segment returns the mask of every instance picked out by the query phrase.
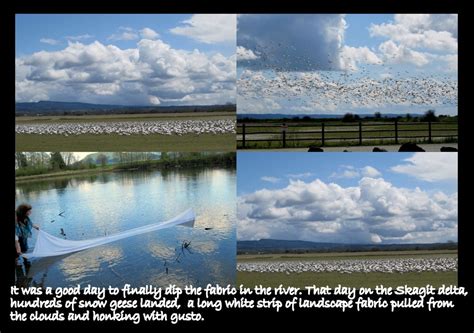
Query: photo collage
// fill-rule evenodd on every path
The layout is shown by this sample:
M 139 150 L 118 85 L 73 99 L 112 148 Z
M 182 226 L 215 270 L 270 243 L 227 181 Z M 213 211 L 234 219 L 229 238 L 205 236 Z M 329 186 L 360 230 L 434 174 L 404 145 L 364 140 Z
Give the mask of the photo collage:
M 344 286 L 348 287 L 458 285 L 458 14 L 191 14 L 15 14 L 15 286 L 23 287 L 124 286 L 203 286 L 210 284 L 238 286 Z

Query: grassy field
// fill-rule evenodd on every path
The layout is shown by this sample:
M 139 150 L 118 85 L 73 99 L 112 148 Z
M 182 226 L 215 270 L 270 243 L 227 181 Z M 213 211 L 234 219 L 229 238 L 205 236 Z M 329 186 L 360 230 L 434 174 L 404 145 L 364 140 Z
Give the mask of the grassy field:
M 16 117 L 16 123 L 20 124 L 37 123 L 59 123 L 82 122 L 131 121 L 142 121 L 165 120 L 207 120 L 230 119 L 235 119 L 235 112 L 186 112 L 184 113 L 164 113 L 142 114 L 118 114 L 104 115 L 62 116 L 28 116 Z
M 341 252 L 319 253 L 289 254 L 252 254 L 238 255 L 237 258 L 239 262 L 278 261 L 302 261 L 325 260 L 365 259 L 374 259 L 383 258 L 385 259 L 405 257 L 419 258 L 434 257 L 457 256 L 457 250 L 420 250 L 418 251 L 385 251 L 351 252 Z
M 155 134 L 149 135 L 139 135 L 123 136 L 111 134 L 105 135 L 83 135 L 75 136 L 20 134 L 16 134 L 16 151 L 23 151 L 151 151 L 180 151 L 187 152 L 210 151 L 235 151 L 235 134 L 214 135 L 208 134 L 196 135 L 192 134 L 179 136 L 175 135 L 171 136 Z M 51 116 L 17 117 L 15 123 L 25 125 L 29 124 L 80 123 L 111 122 L 149 121 L 170 120 L 218 120 L 235 119 L 235 113 L 231 112 L 189 112 L 191 113 L 131 114 L 101 115 L 69 116 Z
M 344 286 L 358 288 L 362 287 L 373 288 L 377 285 L 381 285 L 395 287 L 402 285 L 415 286 L 421 287 L 429 284 L 439 288 L 442 285 L 457 285 L 457 272 L 434 272 L 412 273 L 397 274 L 381 273 L 358 273 L 346 274 L 330 272 L 321 273 L 307 272 L 296 274 L 288 275 L 284 273 L 267 273 L 237 272 L 237 285 L 243 284 L 245 286 L 251 288 L 256 285 L 260 285 L 268 287 L 278 287 L 280 284 L 287 287 L 290 286 L 302 288 L 313 285 L 320 286 L 329 286 L 333 288 L 340 284 Z
M 26 135 L 16 135 L 16 151 L 108 151 L 112 152 L 117 151 L 177 151 L 190 152 L 213 151 L 235 151 L 235 134 L 228 134 L 214 135 L 210 134 L 173 136 L 153 134 L 155 135 L 133 135 L 129 136 L 111 135 L 83 135 L 66 137 L 61 135 L 37 135 L 30 134 Z
M 282 146 L 282 132 L 281 127 L 270 127 L 263 124 L 246 124 L 246 148 L 277 148 Z M 286 147 L 307 147 L 311 145 L 321 146 L 322 142 L 322 127 L 320 123 L 308 124 L 293 124 L 289 123 L 286 132 Z M 325 124 L 324 133 L 324 146 L 359 145 L 359 127 L 358 123 L 352 123 L 333 122 Z M 383 144 L 393 144 L 395 141 L 395 127 L 394 123 L 374 122 L 362 122 L 362 145 Z M 423 142 L 428 140 L 429 134 L 427 123 L 410 123 L 398 122 L 398 139 L 400 143 L 411 141 Z M 432 137 L 433 142 L 438 141 L 457 141 L 458 126 L 457 122 L 438 122 L 431 125 Z M 242 147 L 242 127 L 238 125 L 237 132 L 238 148 Z M 249 140 L 262 140 L 260 141 L 247 141 Z
M 433 272 L 411 273 L 381 273 L 377 272 L 369 273 L 355 273 L 349 274 L 330 272 L 319 273 L 313 272 L 305 272 L 297 274 L 244 272 L 237 272 L 237 285 L 243 284 L 248 287 L 252 287 L 256 285 L 260 285 L 272 287 L 277 287 L 281 284 L 287 286 L 303 287 L 307 285 L 317 285 L 324 286 L 328 285 L 333 287 L 339 284 L 352 287 L 374 287 L 381 284 L 394 287 L 399 285 L 420 286 L 424 286 L 428 284 L 438 287 L 444 284 L 457 284 L 457 272 Z M 366 252 L 322 253 L 294 254 L 273 254 L 251 255 L 238 255 L 236 260 L 240 263 L 250 262 L 297 261 L 336 260 L 357 259 L 383 259 L 406 258 L 449 257 L 457 257 L 457 250 L 421 250 L 419 251 L 388 251 Z

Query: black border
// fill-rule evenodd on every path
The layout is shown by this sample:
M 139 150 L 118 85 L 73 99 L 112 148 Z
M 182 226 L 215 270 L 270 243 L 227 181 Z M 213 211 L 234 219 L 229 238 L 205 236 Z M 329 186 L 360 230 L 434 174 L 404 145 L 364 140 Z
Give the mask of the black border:
M 470 268 L 472 264 L 472 239 L 473 231 L 469 203 L 470 188 L 468 187 L 469 171 L 469 147 L 467 134 L 472 123 L 470 119 L 472 111 L 468 107 L 466 94 L 467 90 L 467 52 L 468 34 L 465 29 L 468 24 L 469 15 L 462 11 L 461 1 L 424 1 L 378 0 L 310 1 L 294 0 L 290 2 L 276 1 L 229 2 L 177 0 L 173 1 L 134 1 L 130 3 L 124 3 L 82 1 L 73 3 L 61 1 L 25 1 L 8 5 L 2 11 L 0 22 L 3 49 L 0 55 L 4 84 L 1 90 L 3 105 L 2 133 L 4 141 L 3 178 L 1 186 L 1 200 L 6 226 L 1 234 L 3 247 L 7 264 L 2 276 L 0 300 L 2 311 L 0 318 L 0 332 L 8 332 L 20 328 L 43 328 L 92 327 L 154 329 L 173 326 L 168 324 L 152 323 L 137 326 L 130 323 L 46 323 L 12 323 L 9 319 L 10 286 L 13 279 L 13 269 L 10 265 L 9 255 L 14 242 L 8 235 L 13 234 L 13 225 L 10 221 L 10 212 L 15 204 L 13 193 L 15 186 L 13 154 L 15 150 L 14 138 L 15 54 L 15 13 L 301 13 L 305 12 L 322 13 L 459 13 L 459 31 L 458 35 L 459 53 L 459 154 L 458 192 L 459 196 L 459 284 L 467 288 L 469 296 L 457 299 L 455 308 L 431 312 L 425 311 L 404 311 L 393 313 L 378 310 L 343 313 L 336 311 L 320 311 L 289 313 L 276 313 L 264 311 L 252 312 L 239 310 L 206 314 L 207 320 L 199 325 L 186 324 L 173 327 L 200 327 L 209 326 L 225 330 L 230 324 L 234 328 L 254 329 L 258 327 L 277 328 L 291 327 L 298 330 L 319 330 L 323 327 L 332 331 L 362 329 L 366 331 L 382 331 L 393 328 L 398 331 L 431 330 L 442 330 L 444 325 L 450 331 L 461 331 L 460 326 L 472 332 L 474 328 L 472 319 L 473 299 L 473 278 Z

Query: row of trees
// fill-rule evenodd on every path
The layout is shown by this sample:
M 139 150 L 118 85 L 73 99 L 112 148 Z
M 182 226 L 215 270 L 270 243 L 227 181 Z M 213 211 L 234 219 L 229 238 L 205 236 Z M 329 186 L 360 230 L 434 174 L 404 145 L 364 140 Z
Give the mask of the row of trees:
M 56 152 L 49 153 L 43 152 L 15 152 L 15 165 L 16 169 L 34 168 L 41 169 L 47 169 L 60 170 L 72 165 L 77 162 L 76 158 L 72 152 L 66 152 L 62 153 Z
M 439 118 L 445 117 L 447 116 L 439 116 L 441 117 L 436 116 L 435 110 L 429 110 L 425 112 L 423 116 L 419 117 L 415 117 L 412 115 L 408 113 L 404 116 L 405 117 L 399 116 L 395 117 L 400 120 L 401 119 L 405 120 L 406 121 L 412 121 L 419 120 L 425 122 L 436 122 L 440 120 Z M 345 122 L 355 122 L 360 120 L 361 118 L 358 114 L 347 113 L 343 116 L 342 121 Z M 380 120 L 384 118 L 386 119 L 389 117 L 383 117 L 382 113 L 380 112 L 375 112 L 373 118 L 376 120 Z M 392 119 L 393 117 L 388 118 Z
M 376 120 L 392 120 L 396 119 L 400 121 L 406 121 L 415 122 L 419 121 L 428 122 L 428 121 L 432 122 L 443 121 L 443 119 L 450 118 L 457 121 L 457 116 L 441 115 L 437 116 L 435 110 L 427 110 L 423 115 L 413 114 L 408 113 L 404 115 L 385 115 L 380 112 L 376 112 L 372 115 L 361 115 L 350 113 L 345 113 L 341 120 L 344 122 L 357 122 L 363 119 Z M 281 121 L 294 121 L 313 122 L 330 121 L 339 120 L 336 118 L 313 118 L 309 115 L 304 116 L 295 116 L 291 118 L 287 117 L 276 119 L 256 119 L 248 117 L 240 118 L 238 120 L 239 124 L 241 122 L 245 123 L 254 122 L 268 122 L 269 120 L 274 121 L 280 120 Z
M 26 175 L 32 175 L 46 173 L 52 171 L 56 171 L 78 169 L 84 169 L 97 167 L 92 161 L 78 161 L 73 152 L 53 152 L 49 153 L 45 152 L 15 152 L 15 167 L 17 176 Z
M 15 152 L 15 161 L 16 175 L 19 176 L 43 174 L 54 171 L 90 169 L 99 166 L 104 167 L 111 164 L 121 165 L 121 167 L 134 166 L 139 166 L 151 164 L 157 161 L 161 162 L 165 165 L 176 165 L 176 161 L 186 163 L 190 161 L 202 160 L 205 162 L 210 157 L 218 161 L 217 155 L 224 155 L 220 153 L 203 152 L 195 153 L 165 152 L 161 153 L 151 152 L 129 152 L 101 153 L 91 154 L 82 160 L 78 161 L 74 153 L 70 152 Z M 223 159 L 227 160 L 228 156 Z

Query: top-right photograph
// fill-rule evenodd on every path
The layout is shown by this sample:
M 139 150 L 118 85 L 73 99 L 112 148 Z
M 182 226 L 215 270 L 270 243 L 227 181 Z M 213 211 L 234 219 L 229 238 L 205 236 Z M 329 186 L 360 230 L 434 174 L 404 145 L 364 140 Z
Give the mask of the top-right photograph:
M 237 148 L 248 150 L 306 151 L 310 152 L 405 151 L 458 151 L 458 14 L 249 14 L 237 17 Z

